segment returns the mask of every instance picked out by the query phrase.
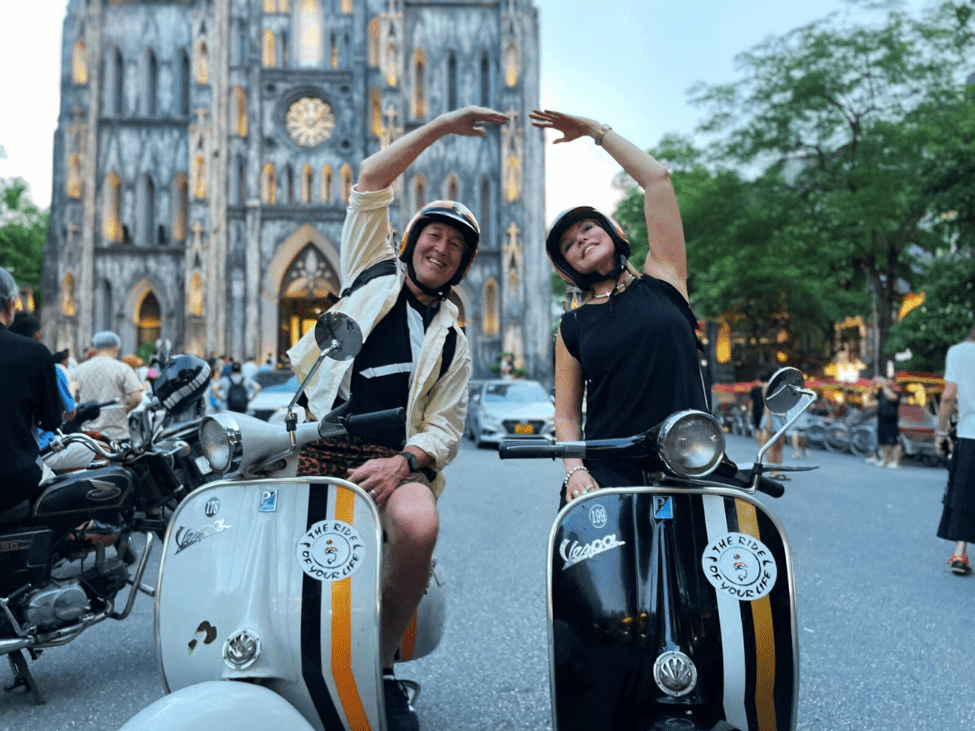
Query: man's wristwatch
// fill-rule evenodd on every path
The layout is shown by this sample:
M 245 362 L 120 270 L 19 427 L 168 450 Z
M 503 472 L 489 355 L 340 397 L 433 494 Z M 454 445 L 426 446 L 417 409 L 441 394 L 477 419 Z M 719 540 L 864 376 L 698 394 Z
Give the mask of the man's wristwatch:
M 400 452 L 398 455 L 404 457 L 407 462 L 409 469 L 410 473 L 414 473 L 419 471 L 419 467 L 418 465 L 416 456 L 412 452 L 403 450 L 405 451 Z

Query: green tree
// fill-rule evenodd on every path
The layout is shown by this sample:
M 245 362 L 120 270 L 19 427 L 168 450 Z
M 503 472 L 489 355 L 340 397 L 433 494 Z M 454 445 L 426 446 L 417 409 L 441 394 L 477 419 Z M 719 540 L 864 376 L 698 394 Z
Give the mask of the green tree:
M 969 250 L 936 257 L 924 271 L 925 299 L 923 304 L 909 312 L 903 319 L 892 327 L 887 353 L 909 352 L 912 356 L 899 364 L 904 369 L 943 373 L 947 348 L 963 340 L 975 323 L 975 258 Z
M 923 22 L 910 18 L 892 2 L 880 3 L 881 20 L 873 27 L 841 25 L 829 17 L 772 40 L 738 57 L 744 77 L 734 84 L 702 87 L 695 91 L 696 100 L 712 110 L 701 130 L 721 136 L 710 153 L 720 160 L 746 165 L 789 184 L 803 204 L 799 209 L 811 218 L 798 225 L 792 220 L 793 243 L 801 249 L 818 251 L 831 272 L 852 286 L 861 276 L 877 302 L 880 349 L 884 350 L 902 281 L 914 288 L 918 281 L 918 253 L 943 249 L 946 241 L 923 223 L 930 210 L 932 148 L 959 149 L 963 144 L 959 137 L 943 134 L 944 109 L 957 110 L 964 105 L 964 77 L 972 44 L 970 8 L 947 2 Z
M 44 246 L 48 233 L 49 213 L 39 211 L 26 193 L 27 187 L 23 180 L 15 179 L 4 184 L 0 182 L 0 265 L 12 273 L 19 284 L 26 285 L 39 292 L 41 283 L 41 266 Z

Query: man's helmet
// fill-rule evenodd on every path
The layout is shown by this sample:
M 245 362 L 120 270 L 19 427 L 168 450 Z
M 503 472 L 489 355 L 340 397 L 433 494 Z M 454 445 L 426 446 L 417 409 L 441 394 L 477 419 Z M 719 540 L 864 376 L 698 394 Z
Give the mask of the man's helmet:
M 479 225 L 472 212 L 464 205 L 455 201 L 439 200 L 427 204 L 418 211 L 405 228 L 399 251 L 399 259 L 406 263 L 409 276 L 421 289 L 432 295 L 445 298 L 451 286 L 458 284 L 469 271 L 477 254 L 480 235 Z M 455 274 L 441 291 L 429 290 L 417 281 L 412 261 L 413 255 L 417 241 L 421 232 L 426 225 L 433 222 L 440 222 L 448 224 L 457 229 L 463 234 L 466 244 L 466 248 L 460 264 Z
M 551 227 L 546 240 L 547 253 L 557 271 L 564 280 L 585 292 L 596 282 L 618 278 L 631 252 L 630 245 L 620 226 L 610 217 L 589 206 L 579 206 L 562 212 L 556 218 Z M 577 222 L 586 219 L 595 221 L 613 240 L 618 258 L 617 267 L 607 275 L 594 274 L 583 274 L 570 267 L 561 251 L 560 245 L 561 239 L 567 229 Z
M 154 394 L 170 414 L 177 414 L 194 404 L 198 398 L 204 394 L 210 382 L 211 370 L 207 362 L 198 357 L 184 354 L 172 356 L 152 384 Z

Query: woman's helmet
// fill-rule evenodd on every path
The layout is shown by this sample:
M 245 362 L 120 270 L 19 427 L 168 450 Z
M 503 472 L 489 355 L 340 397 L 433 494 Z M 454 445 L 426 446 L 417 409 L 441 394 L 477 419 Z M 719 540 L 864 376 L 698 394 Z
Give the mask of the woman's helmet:
M 556 218 L 551 227 L 546 240 L 547 253 L 557 271 L 566 282 L 574 285 L 585 293 L 593 283 L 618 278 L 631 252 L 630 244 L 619 225 L 610 217 L 589 206 L 579 206 L 562 212 Z M 570 267 L 561 251 L 560 243 L 565 231 L 575 223 L 584 219 L 592 220 L 605 230 L 614 243 L 618 257 L 618 265 L 608 274 L 583 274 Z
M 478 222 L 471 211 L 464 205 L 455 201 L 439 200 L 424 205 L 413 217 L 405 229 L 399 251 L 399 259 L 406 263 L 408 275 L 427 294 L 445 298 L 451 286 L 458 284 L 469 271 L 477 254 L 480 234 Z M 426 225 L 433 222 L 445 223 L 457 229 L 463 234 L 466 244 L 466 248 L 460 264 L 453 278 L 439 291 L 432 290 L 417 282 L 412 260 L 416 244 L 421 232 Z
M 184 354 L 171 357 L 152 384 L 153 392 L 169 414 L 176 414 L 191 406 L 206 390 L 210 381 L 211 369 L 207 362 L 198 357 Z

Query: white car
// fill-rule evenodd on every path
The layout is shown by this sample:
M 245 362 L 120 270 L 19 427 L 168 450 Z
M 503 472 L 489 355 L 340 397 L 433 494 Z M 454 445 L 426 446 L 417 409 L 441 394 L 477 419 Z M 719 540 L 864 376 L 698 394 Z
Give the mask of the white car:
M 498 444 L 505 439 L 514 438 L 549 437 L 554 435 L 554 401 L 538 381 L 515 379 L 495 379 L 481 382 L 470 396 L 468 416 L 468 434 L 478 447 L 488 444 Z

